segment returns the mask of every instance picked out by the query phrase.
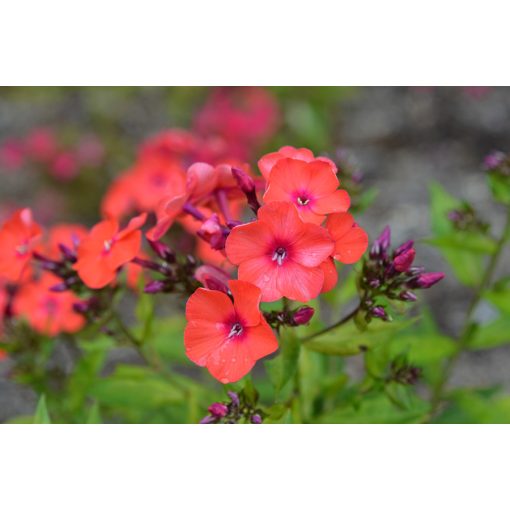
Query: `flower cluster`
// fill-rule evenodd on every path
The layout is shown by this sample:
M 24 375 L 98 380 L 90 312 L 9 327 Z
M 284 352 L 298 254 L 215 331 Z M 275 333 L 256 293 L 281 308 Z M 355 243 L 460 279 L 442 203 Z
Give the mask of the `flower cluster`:
M 228 393 L 229 400 L 225 402 L 216 402 L 210 405 L 208 409 L 209 414 L 200 421 L 201 424 L 215 424 L 222 423 L 231 424 L 244 423 L 261 424 L 263 420 L 261 411 L 255 408 L 253 404 L 245 396 L 244 392 L 238 393 L 230 391 Z
M 392 320 L 384 303 L 393 300 L 411 302 L 416 300 L 415 289 L 424 289 L 429 288 L 445 277 L 444 273 L 436 272 L 427 273 L 423 267 L 413 265 L 416 253 L 414 246 L 414 241 L 410 240 L 405 242 L 395 249 L 391 251 L 391 229 L 387 226 L 370 247 L 369 256 L 364 262 L 360 279 L 360 286 L 363 292 L 360 307 L 365 313 L 365 320 L 370 321 L 371 317 L 386 320 Z

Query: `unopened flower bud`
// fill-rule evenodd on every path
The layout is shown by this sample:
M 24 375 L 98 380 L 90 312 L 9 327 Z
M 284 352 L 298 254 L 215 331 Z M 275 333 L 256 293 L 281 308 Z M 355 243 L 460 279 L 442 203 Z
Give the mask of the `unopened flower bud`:
M 240 188 L 246 196 L 248 204 L 252 211 L 256 214 L 260 206 L 256 193 L 256 186 L 254 180 L 245 172 L 241 170 L 236 168 L 232 168 L 232 174 Z
M 503 152 L 499 151 L 494 151 L 485 156 L 483 164 L 486 170 L 490 171 L 495 169 L 503 163 L 506 158 L 506 156 Z
M 208 410 L 210 414 L 216 417 L 223 417 L 227 415 L 228 413 L 228 407 L 224 404 L 216 402 L 209 406 Z
M 310 321 L 314 314 L 314 308 L 307 306 L 299 308 L 292 316 L 292 321 L 296 326 L 305 325 Z
M 379 318 L 385 321 L 387 321 L 389 318 L 383 306 L 374 306 L 370 311 L 371 315 L 376 318 Z
M 59 242 L 58 247 L 61 252 L 66 260 L 74 264 L 77 260 L 76 254 L 75 254 L 74 250 L 71 249 L 65 245 Z
M 395 249 L 394 257 L 395 255 L 395 257 L 411 249 L 414 245 L 414 241 L 412 240 L 408 240 Z
M 426 289 L 431 287 L 437 283 L 445 277 L 445 274 L 441 272 L 437 272 L 433 273 L 426 273 L 419 275 L 413 284 L 413 288 L 417 288 Z
M 391 243 L 391 231 L 389 226 L 386 226 L 383 230 L 379 237 L 375 240 L 372 246 L 369 254 L 372 259 L 376 259 L 380 257 L 385 255 Z
M 373 278 L 368 281 L 368 285 L 373 288 L 377 288 L 380 287 L 381 283 L 381 281 L 377 278 Z
M 254 424 L 260 424 L 262 423 L 262 419 L 260 415 L 259 414 L 255 414 L 251 416 L 251 423 Z
M 217 418 L 213 416 L 207 415 L 209 416 L 206 416 L 198 423 L 203 424 L 213 424 L 217 422 Z
M 148 294 L 155 294 L 161 292 L 163 292 L 166 286 L 165 282 L 161 280 L 155 280 L 146 284 L 144 288 L 144 292 Z
M 147 240 L 151 248 L 158 257 L 164 260 L 169 263 L 174 263 L 176 259 L 174 253 L 170 247 L 160 241 Z
M 80 301 L 82 302 L 77 302 L 73 303 L 73 310 L 78 313 L 81 314 L 85 314 L 89 311 L 90 307 L 90 305 L 89 301 Z
M 231 401 L 234 406 L 238 407 L 240 406 L 240 402 L 238 394 L 234 392 L 230 391 L 226 392 L 231 400 Z
M 405 272 L 409 270 L 415 257 L 416 252 L 413 248 L 409 248 L 406 250 L 401 252 L 394 258 L 393 262 L 393 266 L 396 271 L 401 272 Z
M 194 274 L 195 278 L 206 288 L 212 290 L 217 290 L 228 294 L 228 283 L 230 276 L 221 269 L 211 265 L 203 265 L 196 269 Z
M 413 293 L 409 291 L 404 291 L 399 294 L 399 299 L 403 301 L 413 302 L 417 300 L 417 296 Z

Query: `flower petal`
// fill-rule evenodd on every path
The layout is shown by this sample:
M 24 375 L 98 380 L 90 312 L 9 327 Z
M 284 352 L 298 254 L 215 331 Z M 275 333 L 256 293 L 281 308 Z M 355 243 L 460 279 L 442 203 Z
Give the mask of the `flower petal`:
M 265 256 L 245 260 L 239 267 L 238 279 L 249 282 L 260 288 L 262 293 L 261 300 L 265 302 L 279 300 L 283 295 L 277 287 L 277 282 L 279 271 L 275 264 Z
M 261 297 L 261 289 L 249 282 L 238 280 L 229 280 L 229 286 L 234 299 L 234 307 L 238 316 L 243 322 L 245 326 L 257 326 L 261 321 L 262 315 L 259 308 Z
M 324 281 L 324 272 L 319 268 L 310 268 L 304 267 L 293 261 L 288 261 L 280 270 L 278 276 L 277 285 L 282 295 L 291 299 L 303 302 L 307 302 L 317 297 L 321 291 Z
M 264 255 L 269 249 L 273 239 L 273 235 L 268 225 L 260 221 L 254 221 L 254 222 L 238 226 L 233 229 L 227 238 L 225 248 L 227 256 L 230 262 L 237 265 L 251 258 Z
M 222 292 L 208 289 L 198 288 L 191 296 L 188 300 L 186 306 L 186 319 L 189 321 L 197 320 L 208 321 L 215 323 L 219 322 L 224 323 L 228 321 L 234 314 L 234 307 L 229 297 Z
M 336 286 L 338 279 L 338 273 L 333 259 L 330 257 L 319 266 L 322 271 L 323 269 L 324 275 L 324 281 L 323 286 L 321 290 L 321 293 L 329 292 L 331 290 Z
M 349 209 L 351 201 L 348 193 L 344 190 L 337 190 L 332 193 L 314 200 L 311 204 L 311 209 L 318 214 L 325 214 L 345 212 Z
M 247 344 L 252 359 L 257 360 L 274 352 L 278 349 L 278 342 L 274 332 L 265 320 L 263 318 L 258 326 L 248 328 L 247 335 L 244 340 Z
M 334 244 L 326 229 L 319 226 L 307 223 L 303 225 L 301 231 L 292 244 L 292 252 L 291 256 L 292 260 L 306 267 L 315 267 L 319 265 L 331 255 L 334 248 Z
M 280 240 L 290 239 L 291 240 L 298 236 L 303 226 L 303 223 L 299 216 L 297 209 L 293 204 L 286 202 L 272 202 L 261 207 L 258 212 L 259 221 L 264 222 L 270 229 L 274 237 Z
M 240 340 L 232 339 L 223 344 L 220 349 L 207 359 L 207 367 L 212 376 L 219 380 L 223 384 L 233 383 L 245 376 L 253 368 L 255 361 L 251 356 L 249 346 L 245 339 Z
M 210 357 L 216 355 L 227 340 L 227 335 L 223 322 L 214 322 L 207 320 L 190 320 L 186 326 L 184 333 L 184 342 L 186 354 L 191 360 L 201 366 L 206 366 Z

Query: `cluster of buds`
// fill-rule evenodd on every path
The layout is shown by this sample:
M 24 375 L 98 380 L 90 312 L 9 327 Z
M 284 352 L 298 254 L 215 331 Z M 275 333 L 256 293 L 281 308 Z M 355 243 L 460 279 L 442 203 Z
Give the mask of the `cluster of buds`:
M 226 402 L 216 402 L 209 406 L 208 410 L 209 414 L 200 421 L 201 424 L 217 424 L 221 423 L 228 424 L 247 423 L 258 424 L 262 424 L 262 412 L 254 408 L 249 404 L 242 390 L 239 394 L 229 390 L 228 394 L 229 400 Z
M 169 293 L 179 289 L 188 294 L 193 292 L 199 286 L 194 276 L 197 265 L 197 262 L 193 256 L 177 257 L 171 248 L 162 242 L 149 240 L 149 244 L 152 250 L 161 261 L 156 262 L 138 257 L 135 257 L 132 262 L 144 268 L 158 273 L 159 277 L 147 283 L 144 288 L 145 293 L 153 294 L 160 293 Z
M 297 326 L 307 325 L 314 315 L 315 309 L 309 306 L 303 306 L 293 310 L 281 310 L 268 312 L 264 312 L 264 317 L 271 327 L 278 330 L 282 326 L 299 327 Z
M 422 370 L 421 368 L 408 363 L 405 356 L 399 356 L 390 363 L 390 373 L 388 380 L 404 385 L 415 385 L 422 375 Z
M 52 259 L 38 252 L 33 252 L 33 258 L 42 270 L 52 273 L 62 281 L 53 286 L 50 290 L 54 292 L 65 292 L 70 290 L 77 291 L 83 290 L 84 286 L 73 266 L 77 260 L 77 255 L 76 251 L 79 240 L 74 240 L 72 248 L 59 242 L 58 247 L 61 255 L 59 259 Z
M 463 203 L 461 207 L 448 212 L 448 218 L 452 223 L 456 230 L 483 233 L 487 233 L 489 229 L 489 224 L 483 221 L 478 217 L 477 213 L 471 205 L 467 203 Z
M 360 278 L 360 286 L 363 291 L 362 301 L 360 307 L 365 313 L 365 318 L 368 322 L 372 318 L 378 318 L 386 321 L 392 320 L 384 305 L 380 304 L 379 299 L 394 300 L 409 302 L 415 302 L 417 298 L 413 291 L 417 289 L 425 289 L 431 287 L 445 277 L 444 273 L 436 272 L 427 273 L 423 267 L 413 266 L 416 253 L 413 240 L 409 240 L 392 251 L 390 250 L 391 240 L 391 233 L 390 228 L 386 227 L 381 234 L 374 242 L 370 250 L 368 259 L 365 260 Z
M 484 159 L 483 165 L 486 171 L 492 173 L 496 174 L 500 174 L 501 176 L 510 177 L 510 157 L 506 154 L 500 151 L 493 151 L 487 155 Z

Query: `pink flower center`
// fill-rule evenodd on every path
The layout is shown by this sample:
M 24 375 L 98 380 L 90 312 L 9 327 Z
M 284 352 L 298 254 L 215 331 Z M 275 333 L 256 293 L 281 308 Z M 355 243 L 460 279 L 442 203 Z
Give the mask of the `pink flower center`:
M 229 340 L 231 338 L 238 337 L 243 334 L 244 329 L 241 323 L 239 322 L 234 322 L 231 326 L 230 332 L 229 332 L 228 336 Z
M 298 207 L 304 207 L 309 206 L 313 198 L 307 191 L 303 190 L 300 191 L 295 193 L 294 194 L 294 200 Z
M 17 255 L 21 256 L 21 257 L 26 255 L 28 253 L 29 249 L 28 243 L 24 243 L 16 247 L 15 252 L 16 250 Z
M 272 256 L 272 260 L 277 262 L 276 263 L 280 266 L 282 266 L 284 261 L 287 257 L 288 256 L 287 251 L 284 247 L 277 247 L 274 251 Z

